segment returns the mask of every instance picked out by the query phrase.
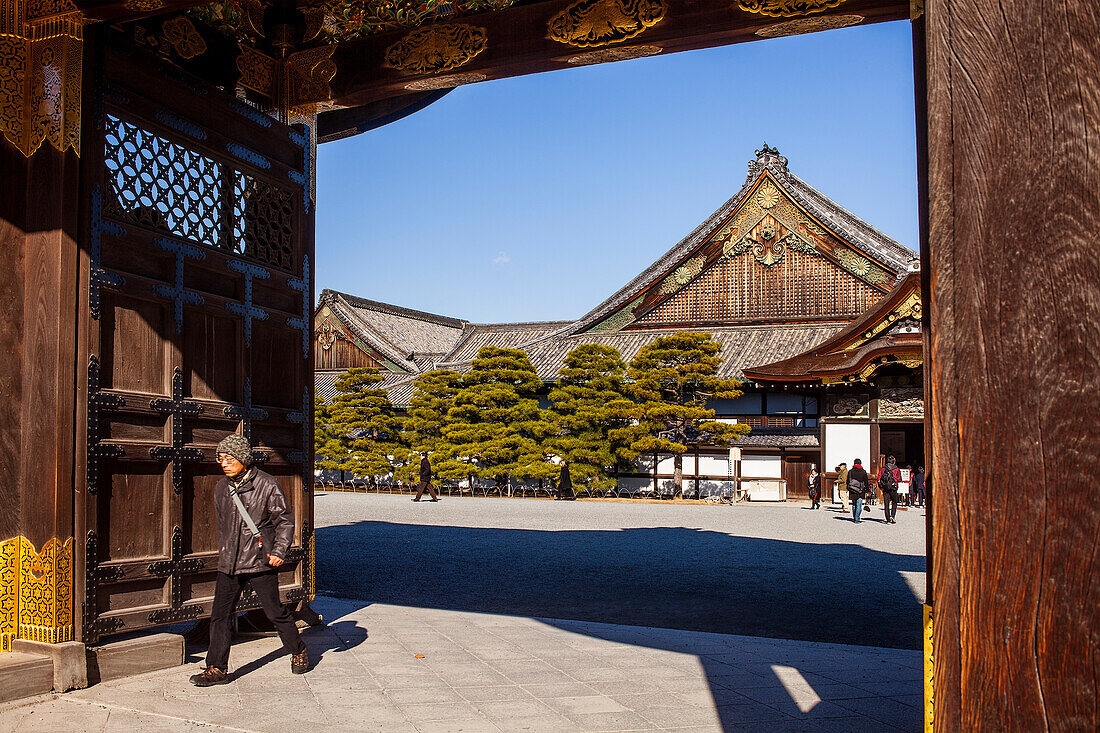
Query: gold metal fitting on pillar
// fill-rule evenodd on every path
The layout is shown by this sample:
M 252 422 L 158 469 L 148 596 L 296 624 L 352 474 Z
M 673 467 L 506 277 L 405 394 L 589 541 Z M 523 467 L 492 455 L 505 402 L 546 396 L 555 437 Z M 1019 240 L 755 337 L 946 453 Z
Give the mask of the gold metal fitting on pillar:
M 0 129 L 6 139 L 29 158 L 46 141 L 62 153 L 70 148 L 79 156 L 83 37 L 84 17 L 70 0 L 0 0 Z
M 12 642 L 16 638 L 52 643 L 71 641 L 73 636 L 72 596 L 73 588 L 73 571 L 72 538 L 48 540 L 38 552 L 29 538 L 18 536 L 0 542 L 0 651 L 10 651 Z

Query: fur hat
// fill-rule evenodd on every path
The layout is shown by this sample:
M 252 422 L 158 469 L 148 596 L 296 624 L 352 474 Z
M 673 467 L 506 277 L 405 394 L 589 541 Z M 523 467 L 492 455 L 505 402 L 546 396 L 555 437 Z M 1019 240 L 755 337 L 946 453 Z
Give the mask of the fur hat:
M 242 463 L 246 467 L 251 465 L 253 460 L 252 450 L 248 440 L 243 435 L 233 433 L 229 435 L 220 442 L 217 447 L 217 453 L 229 455 L 235 458 Z

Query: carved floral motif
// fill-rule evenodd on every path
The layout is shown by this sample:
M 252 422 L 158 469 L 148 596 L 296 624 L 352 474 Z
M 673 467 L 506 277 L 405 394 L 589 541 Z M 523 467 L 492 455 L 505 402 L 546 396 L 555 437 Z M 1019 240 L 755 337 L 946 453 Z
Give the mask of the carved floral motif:
M 165 38 L 181 58 L 190 59 L 205 53 L 207 49 L 206 43 L 193 24 L 186 16 L 178 16 L 164 22 L 162 26 L 162 32 Z
M 557 42 L 574 46 L 592 48 L 621 42 L 637 36 L 663 19 L 665 12 L 664 0 L 580 0 L 551 18 L 548 25 L 549 37 Z
M 755 31 L 755 35 L 764 38 L 773 38 L 812 33 L 821 31 L 838 29 L 854 26 L 863 22 L 864 17 L 860 15 L 847 14 L 822 17 L 797 19 L 779 23 L 761 28 Z
M 567 63 L 577 66 L 598 64 L 647 57 L 662 53 L 663 49 L 657 46 L 644 45 L 622 48 L 608 48 L 573 56 L 567 59 Z
M 386 54 L 387 64 L 413 74 L 436 74 L 462 66 L 487 49 L 487 37 L 484 29 L 462 24 L 447 24 L 428 27 L 412 32 L 390 47 Z
M 744 11 L 775 17 L 794 17 L 806 14 L 819 12 L 840 6 L 848 0 L 738 0 L 738 6 Z
M 882 390 L 879 402 L 879 418 L 909 418 L 924 419 L 923 390 L 919 388 L 888 388 Z
M 411 90 L 432 90 L 453 88 L 462 85 L 480 82 L 488 79 L 487 74 L 476 72 L 446 75 L 417 80 L 406 85 L 405 88 Z

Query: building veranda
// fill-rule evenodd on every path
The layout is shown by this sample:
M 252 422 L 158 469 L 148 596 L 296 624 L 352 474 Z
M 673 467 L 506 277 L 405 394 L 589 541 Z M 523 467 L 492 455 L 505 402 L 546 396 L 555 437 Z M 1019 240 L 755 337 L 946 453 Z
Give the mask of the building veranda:
M 708 401 L 719 420 L 748 425 L 752 431 L 729 448 L 698 446 L 683 457 L 683 496 L 693 498 L 744 495 L 757 500 L 804 496 L 811 466 L 827 472 L 858 457 L 872 470 L 889 453 L 903 465 L 923 463 L 923 394 L 920 284 L 916 253 L 873 228 L 798 177 L 778 150 L 765 144 L 754 156 L 742 187 L 710 217 L 623 287 L 576 321 L 477 324 L 325 289 L 314 315 L 315 382 L 320 399 L 332 399 L 338 378 L 351 367 L 377 367 L 394 406 L 407 407 L 418 376 L 438 368 L 464 372 L 485 345 L 523 350 L 544 383 L 543 397 L 559 379 L 566 355 L 582 343 L 614 347 L 626 362 L 662 336 L 685 331 L 707 333 L 721 344 L 719 377 L 742 380 L 743 395 L 737 399 Z M 673 457 L 655 452 L 617 469 L 617 496 L 672 496 Z M 509 491 L 519 494 L 553 491 L 550 481 L 509 481 Z M 323 475 L 328 480 L 348 479 L 338 473 Z

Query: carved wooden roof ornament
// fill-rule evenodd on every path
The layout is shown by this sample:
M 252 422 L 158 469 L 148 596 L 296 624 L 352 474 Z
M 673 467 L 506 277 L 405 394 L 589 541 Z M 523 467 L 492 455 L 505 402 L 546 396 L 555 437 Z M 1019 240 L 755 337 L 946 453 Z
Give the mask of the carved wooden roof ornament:
M 550 38 L 560 43 L 585 48 L 593 48 L 621 42 L 635 37 L 661 21 L 665 14 L 665 6 L 662 0 L 579 0 L 551 18 L 548 24 L 548 33 Z
M 452 70 L 467 63 L 487 49 L 487 37 L 484 29 L 464 24 L 445 24 L 430 26 L 410 33 L 389 48 L 386 53 L 386 62 L 395 68 L 414 74 L 436 74 Z
M 820 12 L 837 7 L 843 4 L 848 0 L 738 0 L 738 6 L 744 11 L 775 17 L 795 17 L 807 14 Z

